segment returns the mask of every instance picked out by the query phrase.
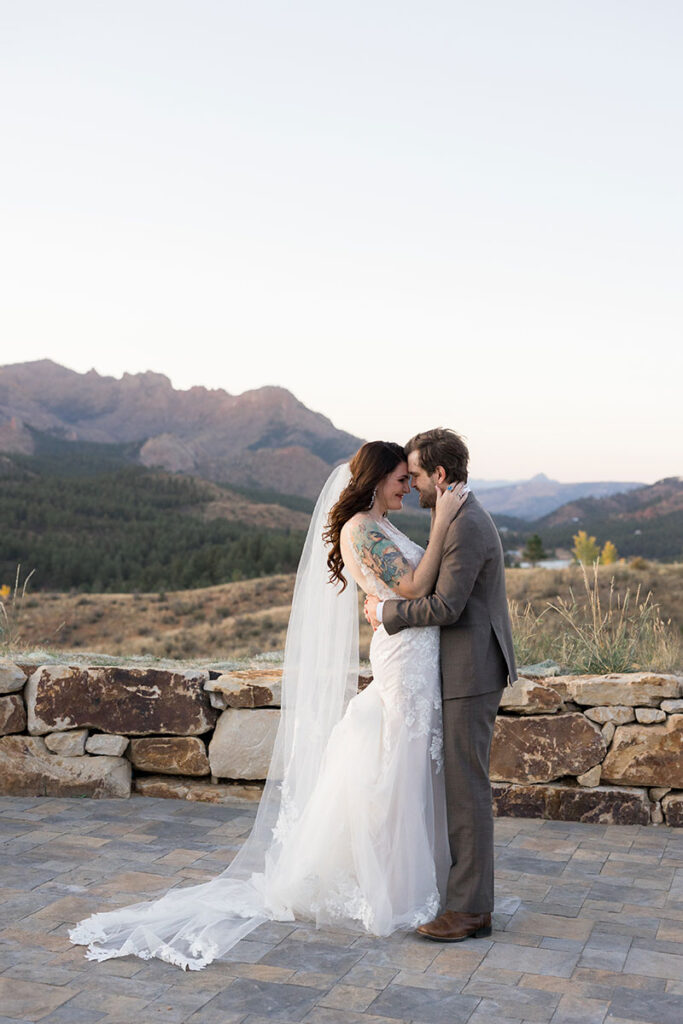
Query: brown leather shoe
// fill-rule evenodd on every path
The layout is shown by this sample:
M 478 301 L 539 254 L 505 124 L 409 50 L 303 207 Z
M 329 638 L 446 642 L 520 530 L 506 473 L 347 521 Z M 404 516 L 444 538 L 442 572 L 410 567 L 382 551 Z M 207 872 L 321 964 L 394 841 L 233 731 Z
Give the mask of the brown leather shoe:
M 490 913 L 475 914 L 448 910 L 433 921 L 418 927 L 416 932 L 434 941 L 449 942 L 461 941 L 469 937 L 483 937 L 490 936 L 492 932 L 491 917 Z

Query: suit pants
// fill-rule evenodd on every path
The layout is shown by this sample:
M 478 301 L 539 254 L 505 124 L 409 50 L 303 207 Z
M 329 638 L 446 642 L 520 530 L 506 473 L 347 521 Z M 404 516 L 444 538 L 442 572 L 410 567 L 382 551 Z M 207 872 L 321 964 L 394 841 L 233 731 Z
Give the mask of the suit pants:
M 502 685 L 491 692 L 443 700 L 444 760 L 449 840 L 452 864 L 449 876 L 447 906 L 451 910 L 478 913 L 492 912 L 494 899 L 494 860 L 492 794 L 489 776 L 489 757 L 496 715 L 503 690 Z

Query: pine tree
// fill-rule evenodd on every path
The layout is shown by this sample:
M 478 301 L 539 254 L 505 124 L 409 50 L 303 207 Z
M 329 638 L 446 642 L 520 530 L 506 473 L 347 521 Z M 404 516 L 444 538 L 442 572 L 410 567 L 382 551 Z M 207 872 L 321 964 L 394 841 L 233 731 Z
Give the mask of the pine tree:
M 534 566 L 540 561 L 547 557 L 540 535 L 534 534 L 527 539 L 526 545 L 522 552 L 522 557 Z

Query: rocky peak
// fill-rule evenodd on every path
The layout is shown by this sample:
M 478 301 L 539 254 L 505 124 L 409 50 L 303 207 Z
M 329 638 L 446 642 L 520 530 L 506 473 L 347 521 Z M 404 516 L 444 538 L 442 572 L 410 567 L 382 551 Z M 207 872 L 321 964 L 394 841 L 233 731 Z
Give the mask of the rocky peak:
M 361 443 L 360 439 L 335 428 L 329 419 L 309 409 L 288 390 L 273 385 L 233 395 L 222 389 L 192 388 L 185 390 L 175 389 L 167 376 L 151 370 L 136 374 L 124 373 L 120 379 L 101 375 L 94 369 L 81 374 L 46 359 L 0 367 L 0 423 L 11 420 L 63 438 L 104 443 L 141 442 L 141 463 L 161 466 L 173 471 L 190 471 L 211 479 L 260 488 L 264 478 L 276 478 L 285 492 L 315 496 L 333 464 L 353 453 Z M 16 427 L 0 433 L 0 450 L 17 450 Z

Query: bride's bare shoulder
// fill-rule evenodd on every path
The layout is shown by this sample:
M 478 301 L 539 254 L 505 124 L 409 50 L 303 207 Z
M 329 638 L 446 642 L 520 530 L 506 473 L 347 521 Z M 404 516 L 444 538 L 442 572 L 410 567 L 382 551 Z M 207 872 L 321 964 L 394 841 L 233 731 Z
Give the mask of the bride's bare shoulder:
M 340 533 L 342 539 L 351 538 L 365 532 L 374 521 L 373 518 L 364 512 L 358 512 L 353 515 L 343 526 Z

